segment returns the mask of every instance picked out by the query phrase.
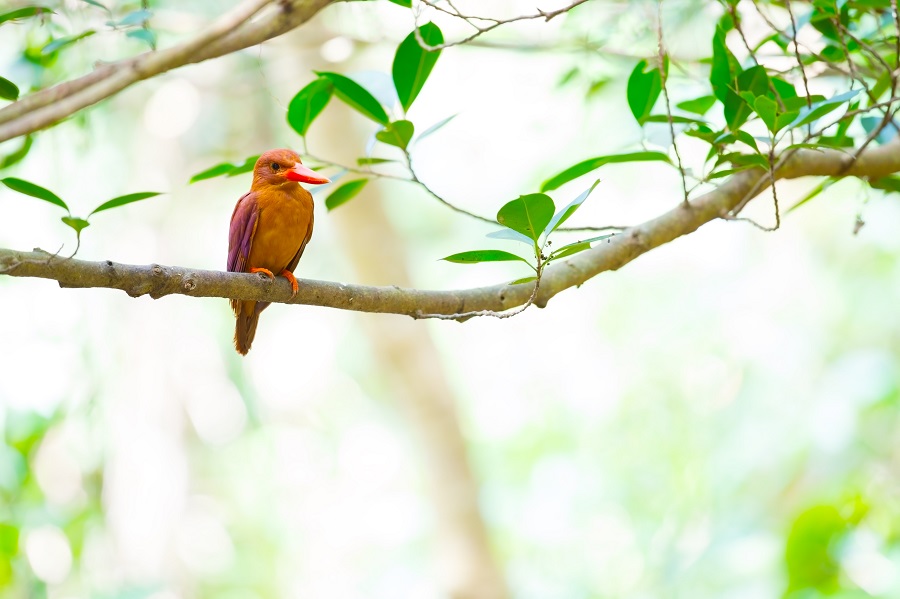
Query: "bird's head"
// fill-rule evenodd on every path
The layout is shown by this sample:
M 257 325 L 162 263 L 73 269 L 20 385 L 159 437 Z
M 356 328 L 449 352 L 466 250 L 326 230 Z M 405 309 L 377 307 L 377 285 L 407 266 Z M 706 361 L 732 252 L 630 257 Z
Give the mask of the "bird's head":
M 263 181 L 271 185 L 279 185 L 290 182 L 299 182 L 313 184 L 319 184 L 330 183 L 329 179 L 302 165 L 300 157 L 296 152 L 286 149 L 278 149 L 268 151 L 262 154 L 256 163 L 254 170 L 254 181 Z

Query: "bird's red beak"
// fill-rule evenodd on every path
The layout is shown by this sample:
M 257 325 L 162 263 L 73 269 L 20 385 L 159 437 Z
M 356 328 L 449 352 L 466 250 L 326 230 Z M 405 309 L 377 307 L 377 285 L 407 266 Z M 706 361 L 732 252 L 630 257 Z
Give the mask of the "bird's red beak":
M 326 178 L 298 162 L 294 166 L 294 167 L 286 171 L 285 174 L 286 178 L 292 181 L 301 182 L 312 184 L 320 184 L 331 183 L 330 179 Z

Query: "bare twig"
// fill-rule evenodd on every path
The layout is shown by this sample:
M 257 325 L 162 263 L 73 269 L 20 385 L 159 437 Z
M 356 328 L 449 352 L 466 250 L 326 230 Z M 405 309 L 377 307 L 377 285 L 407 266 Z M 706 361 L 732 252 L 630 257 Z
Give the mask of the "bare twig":
M 445 12 L 464 20 L 469 24 L 476 28 L 475 32 L 469 36 L 460 40 L 436 45 L 429 45 L 423 38 L 419 29 L 418 20 L 418 14 L 414 8 L 415 24 L 414 30 L 416 39 L 422 48 L 428 51 L 435 51 L 467 43 L 503 25 L 519 21 L 541 19 L 548 21 L 575 8 L 576 7 L 590 0 L 577 0 L 562 8 L 551 11 L 544 11 L 538 8 L 536 13 L 500 20 L 487 17 L 475 17 L 440 8 Z M 489 21 L 491 25 L 481 26 L 474 23 L 475 19 Z M 435 2 L 423 0 L 423 3 L 430 7 L 435 8 Z
M 686 174 L 676 140 L 674 124 L 667 82 L 668 78 L 668 74 L 666 66 L 667 58 L 664 40 L 662 16 L 662 4 L 663 0 L 658 0 L 657 7 L 657 19 L 658 63 L 661 79 L 661 86 L 665 102 L 667 118 L 673 148 L 677 161 L 677 165 L 681 179 L 683 191 L 683 201 L 685 205 L 689 205 L 689 194 L 686 177 Z

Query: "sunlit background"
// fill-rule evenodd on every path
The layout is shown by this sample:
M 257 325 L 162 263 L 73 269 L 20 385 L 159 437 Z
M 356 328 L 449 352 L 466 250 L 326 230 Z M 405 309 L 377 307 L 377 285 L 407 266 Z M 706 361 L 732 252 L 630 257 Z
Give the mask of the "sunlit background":
M 172 296 L 157 300 L 104 289 L 61 289 L 51 281 L 0 276 L 0 596 L 14 598 L 447 598 L 480 576 L 500 572 L 512 598 L 727 598 L 900 596 L 900 311 L 900 202 L 845 180 L 786 218 L 780 231 L 768 235 L 742 223 L 716 222 L 511 319 L 441 322 L 276 304 L 263 313 L 252 351 L 243 359 L 232 349 L 233 317 L 226 300 Z M 26 161 L 5 172 L 53 189 L 81 216 L 106 199 L 135 191 L 162 191 L 165 195 L 94 216 L 83 234 L 79 259 L 225 269 L 230 211 L 249 186 L 249 174 L 187 184 L 193 173 L 275 147 L 305 148 L 283 117 L 289 100 L 321 70 L 345 72 L 390 102 L 393 51 L 414 25 L 410 11 L 389 2 L 335 4 L 292 33 L 222 59 L 180 69 L 140 84 L 38 136 Z M 480 45 L 446 49 L 408 117 L 420 131 L 454 113 L 458 117 L 412 150 L 419 176 L 445 198 L 485 216 L 576 160 L 668 140 L 665 125 L 642 132 L 625 105 L 624 80 L 640 56 L 654 56 L 656 4 L 594 0 L 564 18 L 507 25 Z M 382 179 L 330 214 L 317 193 L 316 232 L 296 272 L 303 278 L 448 290 L 493 284 L 529 274 L 522 264 L 460 266 L 438 260 L 457 251 L 510 246 L 484 237 L 493 227 L 450 212 L 415 185 Z M 650 163 L 607 167 L 599 187 L 571 224 L 633 224 L 652 218 L 681 201 L 678 172 Z M 106 31 L 83 40 L 44 69 L 22 58 L 21 47 L 46 43 L 47 26 L 25 22 L 0 29 L 0 67 L 20 82 L 61 80 L 146 49 L 142 42 Z M 71 253 L 76 243 L 56 207 L 0 188 L 0 247 Z M 345 165 L 364 155 L 377 125 L 334 101 L 310 130 L 305 153 Z M 672 0 L 663 11 L 671 53 L 688 61 L 703 58 L 721 8 L 713 2 Z M 163 48 L 186 38 L 225 9 L 218 1 L 151 0 L 152 25 Z M 108 16 L 75 0 L 52 3 L 56 36 L 102 25 Z M 458 2 L 459 7 L 504 16 L 532 13 L 533 1 Z M 783 203 L 802 197 L 816 181 L 779 183 Z M 584 177 L 550 194 L 562 206 L 591 183 Z M 429 12 L 451 40 L 468 34 L 465 25 Z M 763 196 L 748 211 L 761 222 L 772 221 L 771 200 Z M 459 515 L 467 501 L 478 503 L 489 537 L 473 514 Z M 683 147 L 688 163 L 702 163 L 706 147 Z M 106 1 L 118 16 L 140 7 L 138 3 Z

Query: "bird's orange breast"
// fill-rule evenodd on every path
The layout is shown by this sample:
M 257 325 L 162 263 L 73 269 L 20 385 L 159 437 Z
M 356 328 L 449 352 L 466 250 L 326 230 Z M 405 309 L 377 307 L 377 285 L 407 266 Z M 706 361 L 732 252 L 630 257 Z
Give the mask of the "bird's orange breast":
M 248 261 L 250 268 L 265 268 L 276 274 L 286 268 L 308 238 L 313 222 L 313 202 L 309 193 L 297 185 L 290 191 L 283 191 L 277 188 L 261 190 L 258 197 L 259 217 Z

